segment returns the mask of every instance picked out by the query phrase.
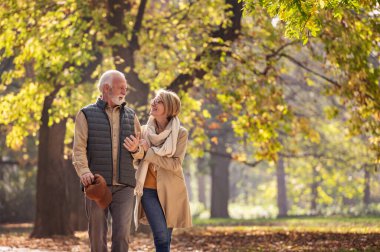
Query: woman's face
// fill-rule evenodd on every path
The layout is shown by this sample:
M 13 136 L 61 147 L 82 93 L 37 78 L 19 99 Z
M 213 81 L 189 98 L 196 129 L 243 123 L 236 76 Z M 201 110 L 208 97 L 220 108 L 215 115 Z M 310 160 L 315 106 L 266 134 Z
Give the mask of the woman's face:
M 159 117 L 166 117 L 165 109 L 164 106 L 162 98 L 160 96 L 156 96 L 155 98 L 151 100 L 151 104 L 150 115 L 151 115 L 156 118 Z

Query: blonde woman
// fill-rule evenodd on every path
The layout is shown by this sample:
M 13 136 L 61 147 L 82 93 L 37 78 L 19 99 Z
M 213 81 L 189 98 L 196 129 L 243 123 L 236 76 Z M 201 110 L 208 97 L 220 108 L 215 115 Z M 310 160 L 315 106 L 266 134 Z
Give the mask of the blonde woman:
M 171 236 L 173 228 L 184 228 L 191 227 L 192 224 L 187 191 L 182 168 L 182 163 L 185 155 L 188 138 L 188 133 L 186 129 L 181 126 L 178 116 L 181 106 L 180 98 L 173 92 L 165 90 L 159 90 L 156 96 L 151 102 L 150 116 L 146 125 L 142 126 L 142 137 L 140 144 L 144 150 L 145 154 L 144 158 L 134 163 L 137 168 L 136 177 L 136 185 L 135 192 L 136 196 L 135 219 L 136 229 L 139 222 L 144 223 L 148 221 L 153 233 L 156 251 L 170 251 Z M 123 145 L 128 149 L 133 146 L 133 142 L 126 138 Z

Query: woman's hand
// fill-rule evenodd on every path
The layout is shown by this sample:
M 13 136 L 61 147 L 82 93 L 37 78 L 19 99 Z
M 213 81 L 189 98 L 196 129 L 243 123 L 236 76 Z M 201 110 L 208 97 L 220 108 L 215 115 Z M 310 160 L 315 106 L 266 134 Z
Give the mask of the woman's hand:
M 140 144 L 143 148 L 145 152 L 150 148 L 148 147 L 150 147 L 148 143 L 145 139 L 141 139 L 140 142 Z
M 130 152 L 136 152 L 138 150 L 139 142 L 140 140 L 138 136 L 137 138 L 132 135 L 130 137 L 126 137 L 124 141 L 123 146 Z

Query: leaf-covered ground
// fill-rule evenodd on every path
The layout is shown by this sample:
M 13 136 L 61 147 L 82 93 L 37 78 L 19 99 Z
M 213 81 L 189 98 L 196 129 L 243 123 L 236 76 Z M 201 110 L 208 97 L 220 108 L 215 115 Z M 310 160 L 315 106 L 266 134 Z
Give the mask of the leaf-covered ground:
M 380 251 L 380 218 L 344 219 L 321 218 L 317 219 L 258 220 L 241 222 L 232 220 L 195 221 L 196 225 L 194 228 L 185 230 L 175 230 L 172 243 L 171 251 L 280 251 Z M 9 224 L 0 226 L 0 251 L 88 251 L 88 241 L 86 232 L 76 232 L 74 237 L 57 237 L 46 239 L 32 239 L 28 237 L 32 227 L 31 224 Z M 148 235 L 140 234 L 134 236 L 129 251 L 154 251 L 153 239 Z

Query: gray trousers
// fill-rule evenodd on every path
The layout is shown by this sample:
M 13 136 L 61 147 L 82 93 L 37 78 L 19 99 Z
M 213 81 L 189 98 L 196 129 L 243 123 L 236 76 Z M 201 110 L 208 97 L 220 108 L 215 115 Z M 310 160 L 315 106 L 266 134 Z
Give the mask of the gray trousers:
M 108 227 L 107 223 L 108 213 L 111 213 L 112 223 L 112 243 L 111 252 L 123 252 L 128 251 L 129 245 L 129 238 L 133 213 L 134 195 L 134 189 L 126 186 L 109 186 L 112 193 L 112 201 L 108 208 L 102 210 L 94 201 L 90 200 L 86 197 L 86 209 L 89 220 L 89 224 L 88 228 L 91 250 L 93 252 L 107 252 L 107 235 Z

